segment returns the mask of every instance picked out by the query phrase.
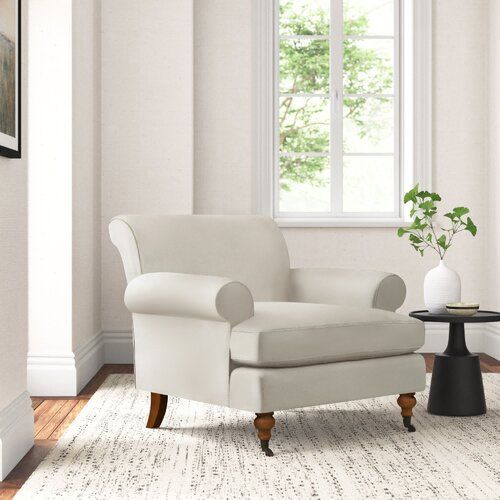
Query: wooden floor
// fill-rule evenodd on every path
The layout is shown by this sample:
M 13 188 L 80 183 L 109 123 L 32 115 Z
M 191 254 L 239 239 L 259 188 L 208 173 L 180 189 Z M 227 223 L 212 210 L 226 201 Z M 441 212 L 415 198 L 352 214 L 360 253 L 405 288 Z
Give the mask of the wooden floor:
M 55 445 L 60 437 L 90 399 L 109 374 L 116 373 L 133 373 L 133 365 L 104 365 L 77 397 L 60 398 L 56 397 L 39 398 L 39 397 L 32 398 L 35 417 L 35 445 L 0 485 L 0 499 L 12 498 L 47 454 Z M 482 372 L 489 372 L 500 373 L 500 362 L 491 357 L 484 354 L 480 354 Z M 432 354 L 424 354 L 427 371 L 431 372 L 434 358 Z
M 35 422 L 35 443 L 33 447 L 0 485 L 0 499 L 12 498 L 48 453 L 55 445 L 60 437 L 90 399 L 109 374 L 116 373 L 133 373 L 133 365 L 104 365 L 77 397 L 50 397 L 42 398 L 36 397 L 32 398 Z

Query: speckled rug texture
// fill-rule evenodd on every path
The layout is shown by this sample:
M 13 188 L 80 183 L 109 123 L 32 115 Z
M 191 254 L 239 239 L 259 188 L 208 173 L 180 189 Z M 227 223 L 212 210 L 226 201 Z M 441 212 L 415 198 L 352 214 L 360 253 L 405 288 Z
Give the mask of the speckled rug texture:
M 160 429 L 146 430 L 145 421 L 149 407 L 149 394 L 135 389 L 133 375 L 110 375 L 58 443 L 19 492 L 15 499 L 267 499 L 348 498 L 447 499 L 458 498 L 491 499 L 500 498 L 500 374 L 484 374 L 488 413 L 480 417 L 450 418 L 429 415 L 425 410 L 428 392 L 417 394 L 414 422 L 418 432 L 408 434 L 403 428 L 395 396 L 276 413 L 276 426 L 271 445 L 276 455 L 269 459 L 260 451 L 250 413 L 170 397 L 166 416 Z

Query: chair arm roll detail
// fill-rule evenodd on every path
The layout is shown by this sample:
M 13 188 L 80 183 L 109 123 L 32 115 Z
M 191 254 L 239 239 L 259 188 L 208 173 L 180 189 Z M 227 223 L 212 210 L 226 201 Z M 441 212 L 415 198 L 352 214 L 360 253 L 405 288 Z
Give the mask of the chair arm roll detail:
M 244 284 L 223 277 L 165 272 L 143 274 L 137 277 L 128 284 L 125 294 L 125 305 L 132 313 L 160 315 L 193 318 L 230 323 L 233 326 L 253 316 L 254 312 L 254 302 L 250 291 Z
M 404 281 L 397 275 L 385 272 L 368 270 L 334 269 L 327 268 L 297 268 L 290 271 L 290 300 L 300 302 L 322 303 L 375 308 L 391 311 L 396 311 L 404 302 L 406 295 L 406 287 Z

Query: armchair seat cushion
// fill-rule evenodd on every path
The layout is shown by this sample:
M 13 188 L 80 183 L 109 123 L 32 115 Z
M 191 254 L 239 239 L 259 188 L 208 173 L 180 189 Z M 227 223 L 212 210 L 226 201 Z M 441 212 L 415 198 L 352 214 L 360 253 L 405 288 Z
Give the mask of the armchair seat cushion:
M 288 367 L 400 355 L 414 352 L 424 344 L 424 328 L 423 323 L 407 316 L 377 309 L 322 304 L 283 302 L 256 302 L 254 316 L 233 327 L 230 343 L 231 359 L 238 365 L 261 367 Z

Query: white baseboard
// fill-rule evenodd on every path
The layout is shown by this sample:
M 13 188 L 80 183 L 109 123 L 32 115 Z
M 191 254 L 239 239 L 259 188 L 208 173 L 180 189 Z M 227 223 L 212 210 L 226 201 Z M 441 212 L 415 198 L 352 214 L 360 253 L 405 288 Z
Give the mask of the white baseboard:
M 27 388 L 31 396 L 75 396 L 77 384 L 76 369 L 74 357 L 74 353 L 50 355 L 36 355 L 28 352 L 27 369 Z
M 104 344 L 104 357 L 105 363 L 114 364 L 132 364 L 134 359 L 133 350 L 133 335 L 131 331 L 109 331 L 102 333 Z
M 104 347 L 103 336 L 100 332 L 74 352 L 62 353 L 47 353 L 39 354 L 28 352 L 27 372 L 28 392 L 33 396 L 76 396 L 104 364 Z
M 104 355 L 105 349 L 102 332 L 93 337 L 92 339 L 83 346 L 75 351 L 76 381 L 76 394 L 78 394 L 99 370 L 104 363 Z
M 484 352 L 489 355 L 498 360 L 500 360 L 500 327 L 498 323 L 493 324 L 489 324 L 487 329 L 485 330 L 483 340 L 483 344 Z
M 29 393 L 25 391 L 0 412 L 0 480 L 3 480 L 31 448 L 34 443 L 34 417 Z
M 447 346 L 448 340 L 449 328 L 448 324 L 442 323 L 426 323 L 426 336 L 424 345 L 417 351 L 423 353 L 436 353 L 443 352 Z M 466 340 L 468 348 L 471 352 L 486 352 L 484 349 L 484 334 L 488 327 L 486 325 L 478 323 L 471 323 L 466 326 Z

